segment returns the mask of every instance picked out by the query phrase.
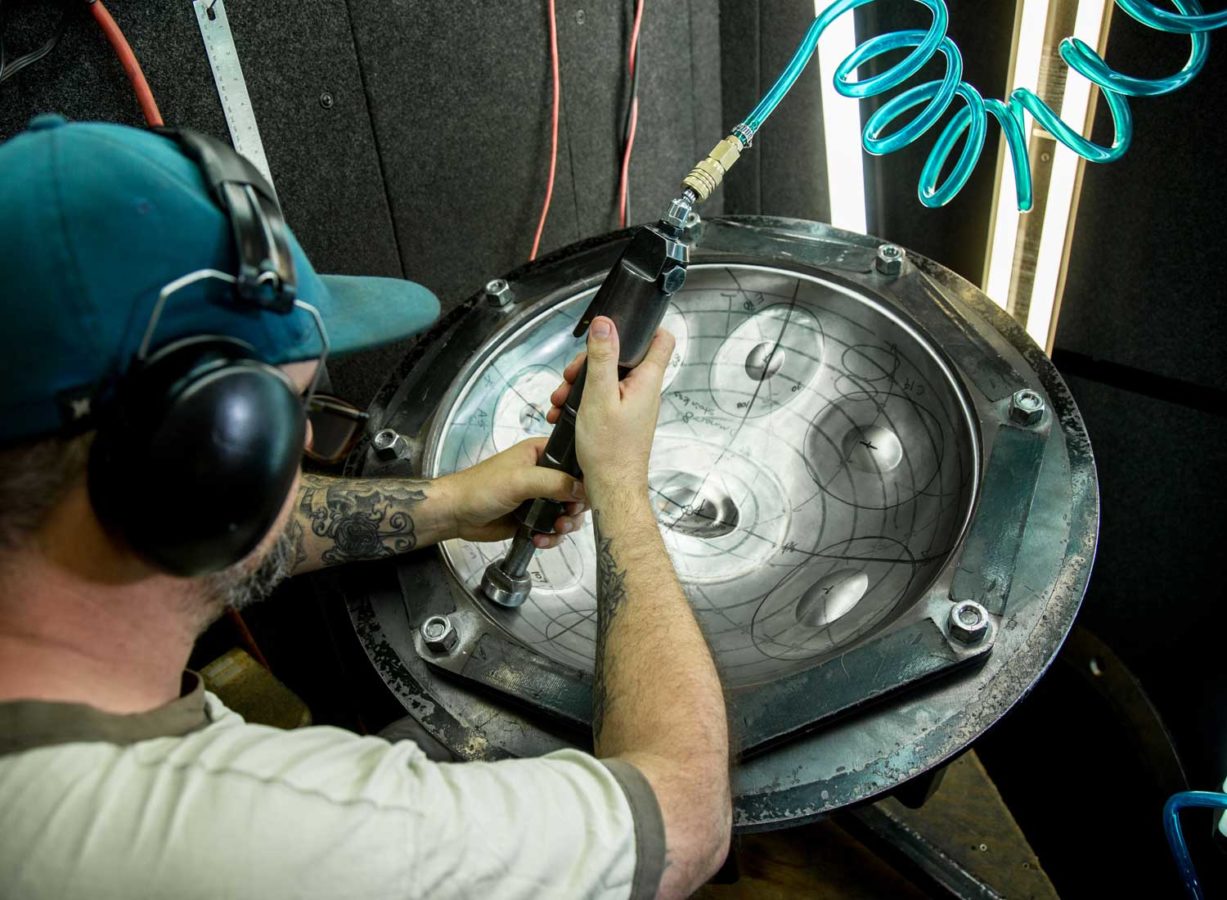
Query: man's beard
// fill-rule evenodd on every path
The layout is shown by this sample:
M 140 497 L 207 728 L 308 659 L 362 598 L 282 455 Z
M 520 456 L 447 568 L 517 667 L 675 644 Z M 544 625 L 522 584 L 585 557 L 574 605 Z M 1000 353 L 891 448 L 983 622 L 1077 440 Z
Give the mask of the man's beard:
M 245 560 L 220 572 L 202 578 L 202 593 L 207 605 L 205 626 L 219 617 L 226 608 L 241 609 L 266 599 L 277 585 L 291 574 L 297 560 L 297 544 L 287 528 L 274 542 L 266 554 L 256 562 Z

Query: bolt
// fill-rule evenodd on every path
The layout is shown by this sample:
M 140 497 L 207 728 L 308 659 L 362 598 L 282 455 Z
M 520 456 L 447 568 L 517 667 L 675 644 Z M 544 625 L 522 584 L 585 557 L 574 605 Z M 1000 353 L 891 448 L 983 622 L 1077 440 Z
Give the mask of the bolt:
M 1037 424 L 1042 418 L 1045 407 L 1044 399 L 1035 391 L 1028 388 L 1015 393 L 1011 399 L 1010 410 L 1010 416 L 1012 420 L 1021 425 L 1029 426 Z
M 582 9 L 577 9 L 575 14 L 575 18 L 577 25 L 584 25 L 586 18 L 586 12 Z
M 333 96 L 330 92 L 324 91 L 319 98 L 319 102 L 322 108 L 327 109 L 331 109 L 334 105 L 335 100 Z
M 499 278 L 486 283 L 485 290 L 488 305 L 498 308 L 505 308 L 514 303 L 516 298 L 507 281 Z
M 378 458 L 387 461 L 399 459 L 408 459 L 411 455 L 411 446 L 409 441 L 402 435 L 392 429 L 383 429 L 372 438 L 372 445 Z
M 951 636 L 962 644 L 971 645 L 979 643 L 988 633 L 990 625 L 989 613 L 982 605 L 973 601 L 961 601 L 951 608 L 948 623 Z
M 437 654 L 450 653 L 458 643 L 459 636 L 448 617 L 435 615 L 428 618 L 421 625 L 420 632 L 424 643 L 430 651 Z
M 886 244 L 878 247 L 875 263 L 876 270 L 883 275 L 890 277 L 896 277 L 901 273 L 906 255 L 905 251 L 899 246 L 891 244 Z
M 687 271 L 684 267 L 679 265 L 674 267 L 665 274 L 662 283 L 662 288 L 665 294 L 672 294 L 678 291 L 684 284 L 686 277 Z

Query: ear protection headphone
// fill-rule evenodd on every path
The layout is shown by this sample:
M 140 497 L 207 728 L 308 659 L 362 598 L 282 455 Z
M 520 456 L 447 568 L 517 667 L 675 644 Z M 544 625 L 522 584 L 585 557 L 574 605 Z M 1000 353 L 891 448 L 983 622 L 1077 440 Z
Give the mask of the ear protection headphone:
M 297 476 L 305 440 L 305 404 L 284 372 L 262 360 L 247 342 L 220 335 L 203 335 L 177 340 L 150 353 L 150 346 L 163 307 L 173 292 L 208 277 L 233 282 L 235 304 L 288 315 L 298 305 L 311 310 L 327 344 L 317 312 L 296 299 L 296 282 L 286 227 L 273 191 L 256 168 L 220 140 L 185 129 L 155 129 L 172 140 L 200 167 L 213 197 L 232 225 L 239 266 L 236 275 L 206 269 L 184 276 L 163 289 L 154 308 L 139 351 L 101 411 L 88 465 L 88 490 L 94 510 L 106 527 L 124 540 L 131 549 L 162 570 L 178 576 L 198 576 L 227 568 L 251 554 L 275 523 Z

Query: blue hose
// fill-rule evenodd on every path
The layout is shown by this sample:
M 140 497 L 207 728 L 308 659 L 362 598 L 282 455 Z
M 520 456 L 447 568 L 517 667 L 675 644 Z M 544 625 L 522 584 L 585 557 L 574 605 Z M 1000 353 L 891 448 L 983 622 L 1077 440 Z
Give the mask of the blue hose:
M 1173 855 L 1190 897 L 1200 900 L 1203 896 L 1194 866 L 1180 826 L 1179 813 L 1185 808 L 1200 808 L 1227 809 L 1227 794 L 1201 791 L 1187 791 L 1172 795 L 1165 804 L 1163 818 L 1164 829 Z
M 964 102 L 939 135 L 922 170 L 918 195 L 922 204 L 933 209 L 949 203 L 965 186 L 982 154 L 990 115 L 1000 124 L 1010 152 L 1016 182 L 1018 209 L 1028 212 L 1033 206 L 1033 188 L 1023 114 L 1028 113 L 1061 143 L 1091 162 L 1109 162 L 1120 158 L 1131 144 L 1133 127 L 1128 97 L 1165 95 L 1184 86 L 1202 70 L 1208 55 L 1210 31 L 1227 25 L 1227 11 L 1204 14 L 1198 0 L 1169 0 L 1178 12 L 1161 11 L 1151 0 L 1114 0 L 1132 18 L 1156 30 L 1191 36 L 1192 52 L 1186 65 L 1177 74 L 1157 79 L 1138 78 L 1112 70 L 1093 48 L 1077 38 L 1065 38 L 1059 52 L 1068 66 L 1100 88 L 1114 121 L 1115 137 L 1108 147 L 1083 138 L 1078 127 L 1068 126 L 1035 92 L 1024 88 L 1014 90 L 1007 101 L 985 98 L 964 80 L 961 52 L 947 34 L 949 19 L 944 0 L 914 0 L 932 12 L 933 20 L 929 30 L 906 30 L 879 35 L 859 45 L 834 72 L 834 86 L 842 96 L 857 99 L 875 97 L 899 87 L 939 53 L 947 60 L 944 78 L 914 86 L 884 103 L 867 121 L 862 138 L 867 152 L 876 155 L 888 154 L 914 143 L 938 122 L 958 98 Z M 837 0 L 816 17 L 786 69 L 756 107 L 732 132 L 745 147 L 790 89 L 809 62 L 824 31 L 839 17 L 878 0 Z M 912 53 L 880 74 L 860 81 L 849 80 L 862 65 L 885 54 L 912 47 Z M 962 148 L 945 181 L 939 180 L 961 142 Z M 890 130 L 903 115 L 920 106 L 924 108 L 894 130 Z

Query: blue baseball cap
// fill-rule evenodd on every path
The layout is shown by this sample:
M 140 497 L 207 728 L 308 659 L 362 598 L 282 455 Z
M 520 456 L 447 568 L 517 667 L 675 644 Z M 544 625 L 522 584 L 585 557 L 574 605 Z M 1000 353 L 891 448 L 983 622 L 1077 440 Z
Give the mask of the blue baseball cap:
M 4 313 L 0 333 L 0 445 L 60 432 L 88 413 L 92 403 L 127 369 L 138 350 L 160 290 L 174 280 L 203 268 L 235 273 L 238 267 L 230 223 L 209 192 L 198 166 L 171 140 L 148 131 L 105 123 L 69 123 L 58 115 L 35 117 L 26 131 L 0 145 L 0 299 Z M 289 235 L 299 298 L 317 307 L 324 321 L 332 354 L 353 352 L 411 336 L 426 329 L 439 315 L 439 302 L 429 290 L 408 280 L 316 274 L 293 234 Z M 322 348 L 318 330 L 309 313 L 300 309 L 285 314 L 242 307 L 231 302 L 233 287 L 211 278 L 189 286 L 169 297 L 152 338 L 153 347 L 197 334 L 221 334 L 248 342 L 265 362 L 280 364 L 319 357 Z

